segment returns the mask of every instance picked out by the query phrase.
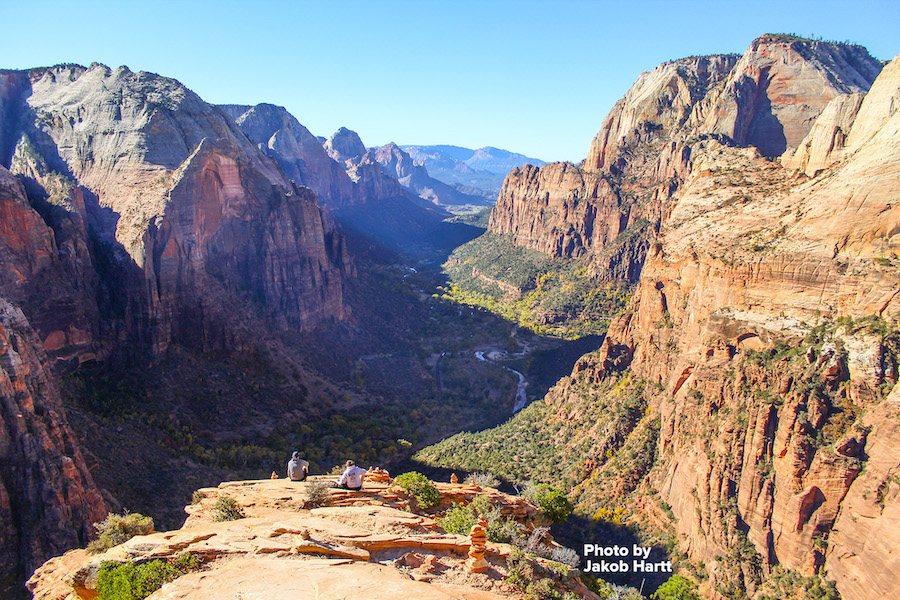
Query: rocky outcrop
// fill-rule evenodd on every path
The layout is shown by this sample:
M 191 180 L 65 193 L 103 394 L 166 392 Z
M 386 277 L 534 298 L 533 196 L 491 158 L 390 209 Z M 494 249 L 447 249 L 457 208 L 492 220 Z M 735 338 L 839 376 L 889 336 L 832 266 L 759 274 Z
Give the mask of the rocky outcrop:
M 358 195 L 346 171 L 327 154 L 321 142 L 283 108 L 268 104 L 260 104 L 252 107 L 248 106 L 227 105 L 223 107 L 253 142 L 257 144 L 263 152 L 274 158 L 287 176 L 298 184 L 306 186 L 315 192 L 320 202 L 331 208 L 337 208 L 358 202 Z
M 0 538 L 3 542 L 0 552 L 0 594 L 5 596 L 10 585 L 21 580 L 44 561 L 71 548 L 85 545 L 93 532 L 92 524 L 106 516 L 105 505 L 81 454 L 76 438 L 68 426 L 56 382 L 41 343 L 22 311 L 5 299 L 0 298 Z
M 357 133 L 344 127 L 340 127 L 323 145 L 325 150 L 332 159 L 348 168 L 356 164 L 358 164 L 367 151 L 365 146 Z
M 92 291 L 92 277 L 72 274 L 88 295 L 112 298 L 101 319 L 120 313 L 101 327 L 96 322 L 45 325 L 39 318 L 34 321 L 40 335 L 60 347 L 91 343 L 96 350 L 127 338 L 141 352 L 160 353 L 173 341 L 206 348 L 224 347 L 238 335 L 223 326 L 238 296 L 258 302 L 266 311 L 304 329 L 346 315 L 342 297 L 343 278 L 351 271 L 342 238 L 310 192 L 293 184 L 273 160 L 259 150 L 223 110 L 209 105 L 173 79 L 94 64 L 90 67 L 58 66 L 14 75 L 18 83 L 0 90 L 7 106 L 17 107 L 3 138 L 17 140 L 9 168 L 25 182 L 30 201 L 49 205 L 42 216 L 54 230 L 59 254 L 85 271 L 92 271 L 91 258 L 105 274 Z M 310 147 L 300 125 L 284 117 L 281 136 L 274 132 L 265 142 Z M 248 115 L 248 127 L 262 136 L 263 123 Z M 98 340 L 92 335 L 99 327 L 108 337 Z M 78 298 L 69 300 L 73 306 L 92 305 Z
M 689 58 L 665 63 L 640 78 L 610 112 L 593 141 L 587 157 L 581 165 L 551 165 L 536 169 L 516 169 L 508 176 L 491 217 L 490 231 L 512 235 L 516 243 L 562 257 L 600 252 L 619 236 L 632 237 L 629 228 L 646 219 L 654 226 L 646 229 L 638 247 L 647 248 L 656 231 L 667 221 L 682 186 L 696 171 L 694 153 L 705 140 L 714 139 L 725 145 L 752 146 L 765 156 L 777 156 L 800 145 L 818 115 L 834 97 L 865 93 L 881 69 L 881 64 L 860 47 L 767 35 L 755 40 L 743 56 L 730 55 Z M 593 268 L 604 279 L 639 272 L 644 257 L 630 252 L 619 261 L 607 254 Z M 836 104 L 829 111 L 839 122 L 852 108 Z
M 629 385 L 648 404 L 642 418 L 621 427 L 618 410 L 595 425 L 611 434 L 586 438 L 612 441 L 575 458 L 559 456 L 579 483 L 573 493 L 585 511 L 634 510 L 633 523 L 674 530 L 681 548 L 712 575 L 704 591 L 716 599 L 739 591 L 751 597 L 774 593 L 776 565 L 814 578 L 821 568 L 845 597 L 891 597 L 893 558 L 863 538 L 873 533 L 889 541 L 899 535 L 891 518 L 891 486 L 894 402 L 883 397 L 896 381 L 897 256 L 900 215 L 896 207 L 900 128 L 896 113 L 896 60 L 872 83 L 881 66 L 860 48 L 763 35 L 732 68 L 727 57 L 678 61 L 644 75 L 606 120 L 585 163 L 518 170 L 509 175 L 491 219 L 491 230 L 512 236 L 517 243 L 559 256 L 593 255 L 599 273 L 616 265 L 608 255 L 623 232 L 645 219 L 654 223 L 630 308 L 612 323 L 600 352 L 584 358 L 546 398 L 554 431 L 602 406 L 615 406 Z M 577 448 L 584 428 L 553 440 L 556 447 Z M 876 452 L 885 458 L 867 477 L 867 460 Z M 768 159 L 795 145 L 798 149 L 784 155 L 787 169 Z M 866 559 L 872 559 L 873 571 L 861 577 Z M 642 448 L 628 446 L 637 437 L 648 440 Z M 634 245 L 621 262 L 634 263 Z M 635 473 L 634 462 L 647 466 Z
M 427 169 L 423 166 L 415 164 L 410 156 L 394 143 L 391 143 L 371 151 L 368 157 L 381 165 L 388 174 L 397 178 L 401 185 L 412 193 L 426 201 L 443 207 L 456 206 L 480 206 L 488 204 L 484 198 L 463 193 L 448 185 L 429 176 Z
M 798 146 L 810 129 L 812 122 L 832 99 L 842 94 L 866 92 L 881 70 L 881 63 L 869 55 L 864 47 L 768 34 L 756 39 L 735 66 L 724 86 L 699 106 L 702 132 L 724 134 L 742 145 L 755 146 L 764 156 L 773 157 L 781 155 L 786 149 Z
M 190 516 L 181 530 L 134 537 L 94 558 L 79 549 L 45 563 L 27 583 L 36 600 L 75 600 L 95 597 L 98 573 L 103 562 L 129 563 L 191 555 L 199 564 L 194 570 L 165 585 L 157 595 L 187 600 L 232 593 L 235 589 L 263 600 L 285 597 L 336 597 L 452 599 L 495 600 L 521 597 L 519 590 L 505 581 L 511 548 L 508 544 L 488 543 L 485 557 L 491 568 L 485 573 L 473 573 L 465 566 L 465 556 L 471 545 L 468 537 L 444 532 L 432 516 L 410 512 L 407 494 L 388 480 L 367 481 L 362 492 L 324 489 L 326 507 L 310 507 L 311 486 L 333 483 L 335 478 L 317 477 L 302 483 L 279 480 L 230 482 L 197 491 L 198 502 L 185 508 Z M 504 514 L 525 520 L 537 510 L 521 499 L 476 486 L 437 483 L 445 508 L 452 501 L 466 503 L 483 494 Z M 586 589 L 573 572 L 553 575 L 552 587 L 573 592 L 577 597 L 594 600 L 598 597 Z M 215 520 L 217 499 L 230 497 L 245 517 L 225 522 Z M 535 573 L 550 573 L 546 559 L 530 559 Z M 543 545 L 558 547 L 550 538 Z
M 788 150 L 782 157 L 782 163 L 785 167 L 804 172 L 811 177 L 817 175 L 820 171 L 849 156 L 877 133 L 900 107 L 899 88 L 900 68 L 896 60 L 887 65 L 866 95 L 857 94 L 835 97 L 816 120 L 812 129 L 796 150 Z
M 269 327 L 307 329 L 348 316 L 342 289 L 352 269 L 341 232 L 310 190 L 293 183 L 271 157 L 260 150 L 222 109 L 207 104 L 175 80 L 95 64 L 88 68 L 68 65 L 22 71 L 4 71 L 0 80 L 0 153 L 5 159 L 0 171 L 0 294 L 15 306 L 5 323 L 4 398 L 0 505 L 3 546 L 0 575 L 20 580 L 43 559 L 87 542 L 93 522 L 103 519 L 105 510 L 61 409 L 56 378 L 87 361 L 145 365 L 175 344 L 201 351 L 236 351 L 265 337 Z M 285 118 L 282 129 L 266 138 L 278 149 L 281 138 L 310 146 L 299 125 Z
M 630 312 L 614 322 L 597 359 L 581 367 L 597 383 L 624 369 L 661 389 L 648 397 L 661 418 L 658 459 L 648 480 L 675 514 L 673 524 L 688 555 L 706 564 L 720 587 L 736 582 L 752 595 L 775 563 L 811 576 L 823 565 L 844 597 L 889 597 L 891 558 L 861 547 L 861 536 L 871 529 L 887 540 L 897 534 L 886 513 L 871 513 L 871 486 L 890 492 L 888 473 L 897 460 L 891 451 L 895 400 L 883 400 L 879 390 L 895 383 L 893 333 L 871 334 L 861 323 L 890 323 L 900 312 L 896 274 L 896 231 L 900 216 L 892 207 L 896 193 L 898 123 L 893 115 L 828 176 L 803 182 L 750 149 L 734 149 L 709 139 L 693 147 L 693 168 L 656 243 L 651 247 Z M 878 452 L 885 462 L 863 478 L 863 462 Z M 864 578 L 853 574 L 862 569 L 859 554 L 873 559 L 873 571 Z M 867 511 L 874 519 L 855 526 L 859 511 Z M 761 556 L 761 571 L 752 568 L 754 552 Z M 864 410 L 868 415 L 854 426 L 855 415 Z M 823 329 L 814 334 L 812 324 L 819 323 Z
M 828 574 L 837 581 L 843 597 L 848 600 L 861 600 L 874 597 L 889 598 L 897 594 L 899 585 L 894 575 L 900 567 L 895 549 L 898 543 L 898 533 L 895 525 L 900 517 L 900 482 L 896 481 L 900 462 L 900 388 L 896 387 L 890 396 L 880 405 L 863 417 L 863 425 L 870 429 L 867 436 L 865 469 L 853 482 L 843 500 L 840 513 L 829 536 L 829 550 L 825 564 Z
M 604 120 L 600 131 L 593 140 L 583 168 L 590 171 L 609 171 L 623 168 L 628 160 L 629 151 L 638 145 L 644 145 L 653 140 L 671 135 L 681 129 L 693 117 L 692 126 L 696 120 L 695 109 L 710 91 L 724 83 L 739 59 L 736 55 L 717 55 L 705 57 L 695 57 L 664 63 L 652 71 L 643 73 L 623 98 L 619 100 Z

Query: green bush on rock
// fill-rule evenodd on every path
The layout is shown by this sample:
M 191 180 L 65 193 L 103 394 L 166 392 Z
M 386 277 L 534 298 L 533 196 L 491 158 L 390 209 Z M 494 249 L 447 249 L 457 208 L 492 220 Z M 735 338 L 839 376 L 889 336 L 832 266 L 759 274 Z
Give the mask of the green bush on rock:
M 414 471 L 399 475 L 393 482 L 415 498 L 418 504 L 421 509 L 428 509 L 438 505 L 440 502 L 440 493 L 434 484 L 426 477 L 420 473 Z
M 522 494 L 527 500 L 539 508 L 544 515 L 554 523 L 561 523 L 566 521 L 573 511 L 573 507 L 571 503 L 563 492 L 553 487 L 546 484 L 529 484 Z
M 120 515 L 109 513 L 106 519 L 94 525 L 99 534 L 99 538 L 88 545 L 86 550 L 91 554 L 97 554 L 105 551 L 128 540 L 137 535 L 145 535 L 151 533 L 154 528 L 153 518 L 136 513 L 127 513 Z
M 160 588 L 165 584 L 189 572 L 198 568 L 198 562 L 193 556 L 186 554 L 173 560 L 153 560 L 141 563 L 127 563 L 104 562 L 99 572 L 97 582 L 98 600 L 142 600 Z

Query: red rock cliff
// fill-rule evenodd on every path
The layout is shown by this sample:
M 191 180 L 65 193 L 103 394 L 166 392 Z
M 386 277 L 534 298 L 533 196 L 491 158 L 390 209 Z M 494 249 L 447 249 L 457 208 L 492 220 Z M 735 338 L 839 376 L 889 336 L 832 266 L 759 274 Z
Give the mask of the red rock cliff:
M 822 566 L 845 598 L 888 598 L 896 594 L 897 557 L 862 540 L 871 532 L 893 544 L 900 536 L 892 517 L 896 508 L 896 486 L 888 473 L 900 467 L 895 451 L 896 389 L 888 399 L 883 392 L 897 381 L 897 354 L 889 324 L 900 314 L 897 254 L 899 249 L 900 213 L 894 203 L 900 191 L 900 117 L 875 96 L 864 101 L 866 119 L 852 124 L 872 133 L 826 175 L 806 181 L 762 158 L 752 149 L 735 149 L 709 139 L 694 147 L 692 175 L 685 183 L 656 244 L 650 249 L 630 311 L 614 322 L 598 358 L 579 365 L 596 383 L 625 368 L 661 390 L 650 394 L 650 404 L 661 417 L 657 459 L 648 481 L 672 510 L 682 549 L 713 573 L 713 596 L 735 581 L 750 594 L 765 593 L 760 584 L 776 563 L 810 576 Z M 752 556 L 758 552 L 762 569 L 754 571 Z M 884 73 L 886 81 L 897 65 L 893 63 Z M 878 461 L 862 468 L 877 453 Z
M 16 154 L 43 166 L 37 170 L 26 160 L 11 160 L 12 171 L 34 182 L 38 194 L 49 195 L 45 181 L 33 174 L 41 169 L 67 181 L 74 194 L 87 198 L 94 253 L 105 256 L 116 281 L 104 282 L 124 307 L 124 319 L 113 327 L 116 339 L 127 338 L 156 354 L 174 340 L 210 348 L 229 344 L 232 307 L 234 297 L 253 299 L 267 311 L 305 329 L 327 320 L 343 318 L 346 312 L 342 297 L 343 279 L 351 269 L 341 235 L 308 190 L 296 187 L 273 160 L 261 152 L 223 110 L 209 105 L 174 80 L 151 74 L 93 65 L 89 68 L 70 66 L 37 69 L 18 76 L 27 82 L 3 89 L 9 106 L 19 107 L 12 136 L 7 129 L 4 138 L 16 138 Z M 49 335 L 40 321 L 35 322 L 41 336 Z
M 81 454 L 76 438 L 67 425 L 55 379 L 41 344 L 21 310 L 0 297 L 0 540 L 0 594 L 5 594 L 7 585 L 22 579 L 44 561 L 69 549 L 86 544 L 93 531 L 92 525 L 106 516 L 104 503 Z

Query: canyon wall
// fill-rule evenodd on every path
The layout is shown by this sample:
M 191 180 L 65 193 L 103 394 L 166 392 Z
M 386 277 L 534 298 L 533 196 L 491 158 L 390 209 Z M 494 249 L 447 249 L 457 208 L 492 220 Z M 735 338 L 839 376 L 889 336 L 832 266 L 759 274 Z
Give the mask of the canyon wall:
M 717 598 L 788 594 L 777 574 L 784 567 L 811 578 L 820 572 L 833 581 L 844 598 L 888 598 L 896 594 L 896 557 L 884 549 L 900 537 L 893 518 L 896 508 L 896 390 L 900 309 L 898 280 L 900 132 L 896 107 L 898 59 L 884 68 L 859 47 L 792 39 L 788 36 L 763 36 L 741 57 L 713 57 L 670 62 L 643 76 L 608 116 L 584 163 L 512 171 L 491 219 L 491 231 L 509 235 L 517 243 L 558 256 L 603 255 L 597 275 L 610 273 L 609 248 L 639 218 L 653 221 L 631 306 L 613 322 L 600 352 L 586 356 L 546 398 L 550 412 L 570 421 L 610 390 L 630 382 L 647 401 L 647 414 L 618 433 L 602 454 L 585 456 L 574 494 L 584 510 L 629 510 L 635 523 L 670 528 L 685 554 L 706 569 L 705 594 Z M 629 456 L 648 465 L 639 485 L 622 481 L 636 474 L 616 460 L 617 453 L 646 431 L 657 430 L 655 442 Z M 578 430 L 559 444 L 577 447 Z M 615 490 L 638 491 L 623 501 Z M 618 262 L 635 262 L 633 251 Z
M 576 256 L 600 252 L 619 236 L 632 237 L 628 228 L 645 219 L 654 225 L 644 230 L 644 249 L 668 217 L 680 188 L 694 170 L 692 155 L 698 143 L 711 138 L 727 145 L 756 147 L 764 156 L 776 156 L 801 144 L 816 117 L 832 99 L 866 92 L 882 66 L 861 47 L 767 35 L 754 41 L 743 56 L 727 55 L 688 58 L 664 63 L 650 72 L 644 73 L 609 113 L 591 144 L 587 157 L 580 165 L 558 164 L 513 170 L 508 176 L 491 216 L 490 231 L 511 236 L 516 243 L 557 256 Z M 623 257 L 624 265 L 605 257 L 595 264 L 596 275 L 607 280 L 623 273 L 639 273 L 643 255 L 631 252 Z
M 5 594 L 16 581 L 20 581 L 46 560 L 74 547 L 84 546 L 94 532 L 92 524 L 106 517 L 105 504 L 91 477 L 75 436 L 67 424 L 55 377 L 33 329 L 21 309 L 0 297 L 0 540 L 0 594 Z
M 241 123 L 267 142 L 255 144 L 225 110 L 210 105 L 173 79 L 95 64 L 88 68 L 72 65 L 0 73 L 0 298 L 3 306 L 3 408 L 0 417 L 0 535 L 3 539 L 0 572 L 4 584 L 22 579 L 42 561 L 69 548 L 84 545 L 106 509 L 68 425 L 59 395 L 58 377 L 85 363 L 145 365 L 176 345 L 199 351 L 239 351 L 258 343 L 272 330 L 305 330 L 349 316 L 343 289 L 353 269 L 341 231 L 310 188 L 294 183 L 288 175 L 307 179 L 339 203 L 353 183 L 297 122 L 282 114 L 280 134 L 249 114 Z M 336 168 L 319 172 L 300 161 L 305 153 Z
M 228 331 L 230 297 L 257 302 L 265 311 L 285 317 L 291 324 L 305 329 L 346 315 L 342 294 L 343 279 L 351 270 L 341 234 L 308 189 L 296 186 L 270 157 L 260 151 L 222 109 L 209 105 L 173 79 L 95 64 L 90 67 L 61 66 L 22 72 L 6 72 L 6 84 L 1 91 L 7 113 L 3 136 L 10 172 L 20 177 L 35 207 L 46 206 L 45 217 L 59 243 L 63 235 L 73 249 L 56 252 L 87 272 L 69 277 L 103 303 L 102 325 L 82 323 L 45 325 L 39 318 L 33 323 L 44 341 L 66 335 L 63 345 L 86 344 L 102 355 L 124 339 L 156 356 L 174 341 L 209 349 L 233 344 L 235 333 Z M 85 309 L 76 308 L 74 315 L 60 314 L 55 318 L 72 319 Z M 75 297 L 72 306 L 92 305 Z M 342 180 L 336 174 L 334 186 L 339 191 Z

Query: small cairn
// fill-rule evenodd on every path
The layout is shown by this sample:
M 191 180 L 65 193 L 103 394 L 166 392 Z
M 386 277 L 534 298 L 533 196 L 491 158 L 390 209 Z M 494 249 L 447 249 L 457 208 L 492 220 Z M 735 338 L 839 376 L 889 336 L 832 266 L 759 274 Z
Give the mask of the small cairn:
M 465 562 L 469 571 L 477 573 L 483 573 L 488 570 L 489 564 L 484 557 L 487 549 L 486 544 L 487 540 L 486 533 L 487 523 L 482 515 L 472 528 L 469 536 L 470 540 L 470 549 L 468 553 L 469 559 Z
M 271 474 L 270 479 L 274 480 L 279 478 L 276 472 L 274 470 Z
M 458 484 L 459 482 L 457 475 L 454 473 L 452 473 L 450 479 L 450 483 L 453 484 Z
M 379 467 L 373 467 L 368 470 L 363 479 L 368 482 L 379 483 L 390 485 L 390 476 L 388 471 Z

